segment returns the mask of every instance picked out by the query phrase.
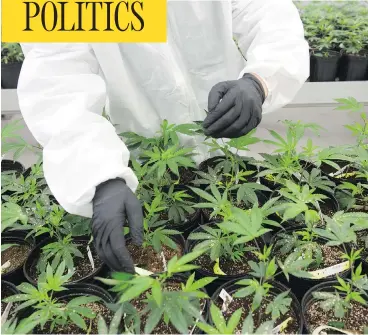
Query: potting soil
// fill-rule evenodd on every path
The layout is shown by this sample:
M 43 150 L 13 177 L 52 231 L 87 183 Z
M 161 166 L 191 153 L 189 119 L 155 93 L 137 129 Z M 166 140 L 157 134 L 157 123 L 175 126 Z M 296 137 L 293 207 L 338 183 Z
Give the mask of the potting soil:
M 329 311 L 324 311 L 320 306 L 320 302 L 316 301 L 309 306 L 306 312 L 306 321 L 308 325 L 310 334 L 316 328 L 321 325 L 328 325 L 328 323 L 333 321 L 338 322 L 342 322 L 344 325 L 344 329 L 361 334 L 364 334 L 364 327 L 368 325 L 368 307 L 355 302 L 351 302 L 352 308 L 346 312 L 344 318 L 335 318 L 333 310 Z
M 97 315 L 94 319 L 90 319 L 83 317 L 88 329 L 90 328 L 89 334 L 99 334 L 98 329 L 98 324 L 99 316 L 102 316 L 106 322 L 107 325 L 109 325 L 113 317 L 114 313 L 104 304 L 100 302 L 92 302 L 82 306 L 89 308 Z M 82 334 L 85 332 L 72 322 L 69 322 L 64 325 L 57 325 L 52 331 L 52 333 L 50 333 L 50 322 L 47 322 L 42 330 L 40 326 L 37 326 L 33 331 L 34 334 Z
M 167 326 L 162 318 L 158 324 L 153 330 L 151 334 L 178 334 L 178 332 L 174 326 L 170 322 Z M 143 302 L 146 298 L 146 293 L 142 293 L 138 298 L 131 301 L 131 302 L 138 312 L 141 312 L 147 305 Z M 172 291 L 181 291 L 181 283 L 175 282 L 165 282 L 165 290 Z M 142 335 L 144 330 L 144 329 L 148 316 L 149 315 L 145 314 L 141 317 Z M 201 298 L 200 303 L 202 311 L 205 305 L 205 300 Z M 172 312 L 175 313 L 175 311 Z
M 135 264 L 139 267 L 152 272 L 155 273 L 163 272 L 165 270 L 162 258 L 160 254 L 156 253 L 154 249 L 150 246 L 143 248 L 139 246 L 134 245 L 132 242 L 128 241 L 127 244 L 127 248 L 131 255 Z M 166 261 L 168 261 L 176 255 L 179 257 L 183 255 L 183 251 L 181 247 L 177 243 L 177 250 L 174 250 L 162 244 L 162 251 L 165 257 Z
M 89 242 L 83 241 L 78 241 L 78 247 L 79 251 L 83 254 L 84 258 L 76 257 L 74 259 L 74 266 L 75 272 L 69 281 L 75 281 L 87 277 L 94 271 L 87 255 L 88 254 L 87 247 Z M 97 254 L 93 245 L 91 243 L 90 247 L 95 269 L 101 266 L 103 262 L 99 258 Z M 38 258 L 32 265 L 30 271 L 30 275 L 32 279 L 37 280 L 39 275 L 37 268 Z
M 1 264 L 4 265 L 8 260 L 10 264 L 8 268 L 3 269 L 3 273 L 5 274 L 10 272 L 14 270 L 23 265 L 26 260 L 31 249 L 32 248 L 28 245 L 23 244 L 25 245 L 18 245 L 12 246 L 1 253 Z

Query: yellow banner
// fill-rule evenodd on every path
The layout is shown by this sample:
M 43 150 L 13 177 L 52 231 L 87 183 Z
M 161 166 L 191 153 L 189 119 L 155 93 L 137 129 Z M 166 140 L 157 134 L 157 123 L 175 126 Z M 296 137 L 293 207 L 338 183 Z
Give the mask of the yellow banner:
M 167 4 L 166 0 L 117 1 L 113 0 L 101 1 L 63 0 L 59 1 L 51 0 L 2 0 L 2 42 L 9 42 L 166 42 L 166 30 Z

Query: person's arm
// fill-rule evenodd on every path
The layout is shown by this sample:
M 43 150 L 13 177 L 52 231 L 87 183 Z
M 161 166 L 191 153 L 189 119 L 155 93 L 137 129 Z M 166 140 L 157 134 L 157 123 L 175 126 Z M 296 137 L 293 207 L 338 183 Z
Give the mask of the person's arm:
M 106 89 L 104 80 L 99 75 L 99 65 L 89 44 L 66 44 L 22 44 L 25 57 L 18 85 L 18 94 L 20 109 L 27 125 L 36 139 L 43 147 L 43 161 L 45 177 L 52 192 L 62 207 L 70 213 L 92 217 L 92 200 L 94 196 L 96 187 L 102 182 L 118 177 L 123 178 L 128 186 L 134 191 L 138 183 L 134 174 L 128 166 L 129 152 L 124 144 L 117 135 L 113 126 L 102 115 L 106 100 Z
M 297 9 L 291 0 L 232 0 L 233 16 L 233 35 L 248 62 L 245 68 L 240 74 L 239 79 L 246 73 L 253 73 L 266 84 L 267 98 L 263 105 L 263 113 L 273 111 L 285 105 L 291 101 L 309 76 L 309 51 L 308 44 L 304 38 L 304 29 Z
M 133 193 L 138 183 L 136 176 L 128 166 L 129 152 L 124 144 L 118 137 L 112 124 L 102 116 L 106 100 L 106 89 L 104 80 L 99 76 L 99 65 L 90 46 L 86 44 L 34 44 L 23 46 L 25 58 L 18 85 L 18 94 L 21 111 L 27 125 L 36 139 L 43 147 L 43 164 L 46 181 L 55 197 L 63 208 L 70 213 L 91 217 L 92 231 L 97 252 L 101 259 L 115 271 L 134 272 L 134 263 L 126 247 L 123 229 L 124 223 L 128 222 L 133 243 L 140 245 L 143 239 L 143 217 L 141 204 Z

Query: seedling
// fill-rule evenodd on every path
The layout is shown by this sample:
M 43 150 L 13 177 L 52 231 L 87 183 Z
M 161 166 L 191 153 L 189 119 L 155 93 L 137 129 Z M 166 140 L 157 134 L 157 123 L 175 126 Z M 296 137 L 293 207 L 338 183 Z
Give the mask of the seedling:
M 213 322 L 213 325 L 201 322 L 198 323 L 198 327 L 207 334 L 237 334 L 240 327 L 240 325 L 242 310 L 241 308 L 235 311 L 227 323 L 221 311 L 215 304 L 211 304 L 210 311 L 211 318 Z M 273 322 L 269 321 L 262 323 L 256 330 L 254 327 L 254 323 L 251 312 L 244 320 L 241 330 L 241 334 L 271 334 L 273 329 Z
M 1 54 L 1 62 L 5 64 L 22 62 L 24 60 L 24 56 L 21 47 L 19 43 L 1 43 L 1 49 L 2 47 Z
M 101 299 L 93 296 L 82 296 L 74 298 L 66 303 L 59 301 L 53 297 L 54 292 L 59 292 L 67 289 L 63 286 L 72 276 L 74 272 L 69 272 L 65 275 L 66 266 L 65 262 L 61 262 L 59 266 L 54 270 L 50 264 L 47 266 L 47 270 L 39 276 L 37 288 L 28 283 L 23 283 L 17 287 L 21 293 L 2 300 L 6 302 L 22 302 L 16 309 L 15 312 L 31 306 L 36 310 L 30 316 L 25 319 L 29 323 L 40 326 L 41 329 L 47 328 L 50 335 L 57 326 L 64 326 L 68 323 L 74 324 L 84 331 L 88 329 L 85 319 L 93 319 L 97 315 L 89 308 L 85 304 L 96 302 Z M 26 321 L 22 321 L 23 328 Z
M 189 263 L 195 259 L 205 251 L 201 250 L 184 255 L 180 258 L 174 256 L 168 263 L 166 272 L 158 274 L 154 277 L 146 276 L 133 275 L 125 273 L 114 273 L 111 279 L 97 278 L 102 282 L 113 287 L 112 291 L 118 293 L 119 297 L 119 302 L 125 308 L 136 310 L 135 315 L 139 315 L 139 319 L 135 318 L 129 318 L 129 321 L 136 323 L 133 326 L 136 332 L 140 332 L 141 324 L 140 320 L 144 317 L 145 321 L 144 328 L 144 333 L 151 333 L 160 322 L 164 322 L 167 325 L 171 324 L 180 333 L 187 334 L 190 328 L 194 327 L 198 320 L 203 321 L 201 310 L 203 306 L 204 299 L 208 298 L 207 294 L 201 289 L 212 282 L 215 278 L 209 277 L 194 281 L 194 274 L 192 274 L 186 282 L 179 285 L 174 275 L 195 269 L 198 267 Z M 140 305 L 143 303 L 144 307 L 137 310 L 133 305 L 139 301 Z
M 366 274 L 362 274 L 362 267 L 360 263 L 354 272 L 353 270 L 351 279 L 345 279 L 341 278 L 337 275 L 336 277 L 339 285 L 333 286 L 335 288 L 335 292 L 318 291 L 313 292 L 313 297 L 317 300 L 319 300 L 319 304 L 322 309 L 326 311 L 333 311 L 335 318 L 342 318 L 352 309 L 352 302 L 356 302 L 363 305 L 367 304 L 366 298 L 368 291 L 368 279 Z

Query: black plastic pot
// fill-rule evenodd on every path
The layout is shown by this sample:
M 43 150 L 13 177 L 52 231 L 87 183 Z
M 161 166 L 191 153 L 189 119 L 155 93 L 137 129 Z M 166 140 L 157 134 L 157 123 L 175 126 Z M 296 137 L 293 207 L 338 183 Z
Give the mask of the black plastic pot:
M 310 57 L 310 82 L 328 82 L 335 81 L 337 76 L 338 66 L 341 54 L 333 51 L 329 51 L 328 57 L 317 56 L 312 54 Z
M 37 281 L 31 277 L 31 269 L 36 266 L 39 259 L 42 251 L 41 249 L 48 244 L 55 241 L 54 239 L 48 238 L 43 240 L 38 244 L 34 248 L 31 252 L 26 261 L 23 267 L 23 271 L 26 278 L 31 284 L 36 285 Z M 69 285 L 83 282 L 83 283 L 92 281 L 94 276 L 98 275 L 102 270 L 104 266 L 102 262 L 100 266 L 96 266 L 95 270 L 91 272 L 88 276 L 83 277 L 77 280 L 71 281 L 70 280 Z M 81 242 L 89 242 L 90 237 L 82 236 L 80 237 L 74 237 L 73 239 L 76 243 Z
M 207 286 L 207 291 L 211 294 L 217 290 L 217 288 L 231 281 L 244 277 L 246 273 L 235 275 L 218 275 L 206 270 L 207 269 L 199 268 L 194 270 L 197 278 L 198 279 L 205 277 L 217 277 L 217 279 Z M 186 253 L 190 253 L 199 241 L 187 239 L 185 243 L 185 249 Z M 203 232 L 202 227 L 198 227 L 198 228 L 192 232 Z M 263 245 L 264 243 L 263 239 L 259 239 L 257 244 Z M 211 226 L 216 222 L 212 222 L 205 224 Z
M 365 80 L 365 76 L 368 66 L 368 55 L 363 56 L 359 55 L 343 55 L 340 60 L 338 75 L 340 81 L 360 81 Z
M 329 292 L 333 293 L 337 290 L 333 287 L 335 286 L 339 286 L 339 285 L 338 281 L 333 280 L 327 282 L 321 283 L 313 287 L 309 290 L 307 291 L 302 300 L 301 307 L 302 305 L 302 311 L 306 333 L 307 334 L 312 334 L 312 333 L 314 329 L 311 329 L 311 325 L 308 323 L 307 316 L 307 312 L 310 305 L 316 301 L 313 297 L 313 293 L 316 292 Z M 368 299 L 367 295 L 366 297 L 365 295 L 364 300 Z M 343 292 L 341 294 L 344 296 Z
M 325 283 L 335 277 L 335 275 L 321 279 L 302 278 L 296 277 L 292 275 L 289 275 L 289 282 L 282 273 L 276 279 L 290 287 L 294 294 L 301 300 L 306 292 L 312 287 L 321 283 Z M 271 240 L 271 244 L 275 244 L 277 240 L 280 233 L 292 233 L 297 230 L 299 230 L 303 227 L 297 227 L 293 226 L 295 227 L 290 227 L 284 230 L 273 236 Z M 349 274 L 349 269 L 346 270 L 337 274 L 342 278 L 346 278 Z M 323 238 L 316 239 L 325 243 L 327 240 Z M 350 246 L 345 245 L 346 249 L 350 252 Z M 342 247 L 340 247 L 342 251 L 344 251 Z
M 15 285 L 7 281 L 1 280 L 1 300 L 2 300 L 10 296 L 18 294 L 19 292 Z M 11 316 L 7 318 L 9 320 L 12 315 L 12 310 L 15 308 L 11 306 L 9 314 Z M 3 306 L 2 304 L 1 313 L 2 314 L 3 312 Z M 3 302 L 2 303 L 3 305 Z
M 30 237 L 26 238 L 28 232 L 20 230 L 15 230 L 13 231 L 6 231 L 1 234 L 1 244 L 12 244 L 25 245 L 29 246 L 30 249 L 27 260 L 30 255 L 35 244 L 34 239 Z M 23 263 L 15 269 L 7 273 L 1 274 L 1 279 L 12 283 L 16 285 L 20 284 L 22 282 L 26 280 L 23 274 Z
M 231 281 L 219 287 L 214 293 L 211 297 L 211 301 L 214 302 L 219 299 L 219 295 L 222 289 L 225 289 L 231 296 L 237 289 L 244 287 L 235 283 L 242 279 L 247 279 L 252 278 L 248 276 L 244 276 L 236 280 Z M 301 311 L 302 311 L 301 305 L 295 295 L 290 291 L 288 296 L 292 299 L 291 306 L 295 314 L 298 318 L 299 327 L 298 334 L 303 334 L 303 320 Z M 289 288 L 281 283 L 277 281 L 271 281 L 270 283 L 273 287 L 269 292 L 269 294 L 275 296 L 281 293 L 289 290 Z M 208 319 L 212 324 L 212 320 L 210 312 L 210 303 L 207 309 L 207 315 Z
M 73 284 L 63 285 L 67 290 L 62 291 L 53 293 L 53 298 L 58 300 L 62 300 L 67 302 L 77 297 L 82 296 L 95 296 L 100 298 L 106 304 L 113 304 L 114 300 L 108 292 L 102 288 L 96 285 L 89 283 L 80 283 L 78 284 Z M 19 314 L 19 319 L 23 319 L 29 317 L 33 313 L 35 309 L 31 307 L 22 310 Z
M 10 160 L 5 159 L 1 160 L 1 172 L 14 171 L 15 171 L 16 175 L 18 176 L 23 173 L 25 169 L 23 165 L 20 162 L 11 160 Z
M 19 63 L 15 63 L 1 64 L 1 87 L 4 89 L 16 89 L 18 84 L 18 81 L 20 73 L 22 66 L 23 62 L 17 62 Z

